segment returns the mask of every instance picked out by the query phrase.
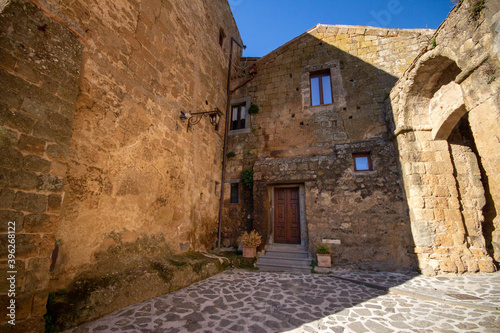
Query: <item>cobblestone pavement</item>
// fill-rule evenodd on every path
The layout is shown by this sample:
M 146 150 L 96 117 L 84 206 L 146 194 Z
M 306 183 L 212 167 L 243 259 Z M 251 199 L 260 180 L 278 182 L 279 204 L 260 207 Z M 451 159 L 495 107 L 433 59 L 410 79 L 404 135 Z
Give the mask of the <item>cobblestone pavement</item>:
M 500 306 L 500 273 L 457 276 L 424 277 L 393 273 L 358 271 L 329 274 L 300 274 L 230 270 L 181 290 L 119 310 L 107 316 L 65 332 L 221 332 L 410 332 L 500 332 L 500 312 L 495 308 Z

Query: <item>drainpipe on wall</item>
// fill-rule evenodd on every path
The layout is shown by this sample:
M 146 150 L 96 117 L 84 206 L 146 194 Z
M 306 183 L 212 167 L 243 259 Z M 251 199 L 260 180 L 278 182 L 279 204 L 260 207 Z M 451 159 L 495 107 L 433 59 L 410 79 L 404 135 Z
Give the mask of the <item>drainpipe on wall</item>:
M 225 178 L 226 156 L 227 147 L 228 127 L 229 123 L 230 101 L 231 91 L 230 87 L 231 75 L 232 64 L 233 48 L 233 42 L 234 42 L 243 49 L 246 49 L 246 46 L 239 42 L 233 37 L 231 37 L 228 72 L 227 83 L 227 101 L 225 119 L 224 135 L 223 154 L 223 160 L 221 182 L 220 200 L 219 209 L 218 232 L 218 249 L 221 250 L 221 237 L 222 217 L 223 211 L 224 189 Z

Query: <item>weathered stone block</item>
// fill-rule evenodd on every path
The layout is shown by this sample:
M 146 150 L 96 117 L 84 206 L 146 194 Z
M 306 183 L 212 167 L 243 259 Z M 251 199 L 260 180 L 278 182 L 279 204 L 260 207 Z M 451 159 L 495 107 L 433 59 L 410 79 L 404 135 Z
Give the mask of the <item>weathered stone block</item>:
M 3 147 L 0 152 L 0 166 L 3 167 L 13 169 L 22 168 L 22 164 L 23 156 L 18 150 L 8 147 Z
M 482 273 L 492 273 L 496 271 L 496 267 L 495 266 L 491 260 L 480 260 L 478 264 L 479 268 L 479 271 Z
M 60 195 L 54 195 L 52 194 L 48 196 L 48 211 L 53 212 L 59 212 L 61 208 L 62 200 L 62 196 Z
M 432 195 L 436 197 L 449 197 L 450 195 L 450 191 L 448 186 L 433 186 L 432 189 Z
M 472 272 L 470 273 L 475 273 L 479 271 L 479 265 L 477 261 L 475 260 L 467 260 L 466 263 L 467 267 L 467 271 Z
M 445 260 L 440 262 L 440 267 L 441 271 L 448 273 L 457 273 L 457 267 L 455 263 L 451 261 L 447 261 Z
M 436 221 L 444 221 L 445 219 L 445 214 L 443 209 L 434 209 L 434 216 Z
M 27 263 L 26 272 L 25 290 L 30 293 L 34 293 L 37 291 L 45 291 L 48 285 L 50 277 L 49 266 L 50 268 L 50 258 L 30 258 Z
M 430 197 L 432 192 L 432 188 L 431 186 L 417 185 L 410 185 L 409 187 L 410 193 L 410 197 Z
M 24 134 L 22 134 L 19 140 L 18 145 L 18 149 L 32 153 L 38 154 L 39 155 L 43 154 L 45 150 L 46 141 L 42 139 L 34 137 Z
M 26 155 L 28 156 L 24 156 L 23 165 L 24 165 L 24 169 L 28 171 L 33 171 L 41 173 L 46 173 L 50 171 L 51 163 L 51 162 L 37 156 L 31 155 Z
M 60 178 L 64 178 L 67 176 L 67 172 L 68 168 L 67 164 L 58 162 L 57 161 L 53 161 L 51 164 L 51 168 L 50 173 L 51 174 L 56 177 Z
M 57 219 L 53 216 L 42 214 L 30 214 L 25 217 L 24 221 L 25 232 L 30 233 L 55 233 L 57 226 Z
M 24 215 L 23 213 L 15 211 L 9 210 L 0 210 L 0 230 L 2 230 L 2 232 L 6 232 L 8 230 L 9 222 L 15 222 L 15 231 L 19 231 L 23 229 Z
M 462 221 L 462 216 L 459 210 L 455 209 L 443 209 L 446 221 Z
M 52 157 L 58 159 L 64 159 L 68 158 L 68 149 L 61 145 L 55 144 L 51 144 L 47 146 L 47 154 Z
M 10 147 L 14 146 L 17 142 L 18 135 L 17 132 L 16 132 L 4 127 L 0 127 L 0 147 Z
M 40 244 L 40 235 L 25 234 L 19 233 L 16 236 L 16 242 L 15 247 L 16 255 L 16 259 L 22 259 L 35 256 L 38 254 L 38 248 Z M 7 258 L 8 252 L 7 246 L 0 249 L 0 258 L 4 259 Z M 7 234 L 0 234 L 0 239 L 2 240 L 2 244 L 8 244 L 7 238 L 8 240 Z
M 24 189 L 35 189 L 37 182 L 37 177 L 36 173 L 32 172 L 26 172 L 20 169 L 16 169 L 12 170 L 10 169 L 0 168 L 0 186 L 13 188 Z
M 48 141 L 53 141 L 59 144 L 64 144 L 68 142 L 71 136 L 71 128 L 62 128 L 58 127 L 47 121 L 39 121 L 33 131 L 33 135 Z
M 61 192 L 63 189 L 64 183 L 64 179 L 59 178 L 55 176 L 47 174 L 43 174 L 43 175 L 38 176 L 38 180 L 37 189 L 41 191 Z
M 11 208 L 14 200 L 15 194 L 15 193 L 13 190 L 4 188 L 2 189 L 0 189 L 0 208 Z
M 35 213 L 40 213 L 46 210 L 47 204 L 48 199 L 46 195 L 37 194 L 33 193 L 27 193 L 19 191 L 15 195 L 14 199 L 12 203 L 12 208 L 22 211 L 25 211 Z
M 411 211 L 416 221 L 430 221 L 434 220 L 434 210 L 430 209 L 414 209 Z
M 47 312 L 47 301 L 49 293 L 46 291 L 39 291 L 34 294 L 34 298 L 33 299 L 31 315 L 35 317 L 43 317 Z
M 27 134 L 31 133 L 34 127 L 36 121 L 32 116 L 24 113 L 20 111 L 9 110 L 6 108 L 0 106 L 0 122 L 5 124 L 23 133 L 27 133 Z

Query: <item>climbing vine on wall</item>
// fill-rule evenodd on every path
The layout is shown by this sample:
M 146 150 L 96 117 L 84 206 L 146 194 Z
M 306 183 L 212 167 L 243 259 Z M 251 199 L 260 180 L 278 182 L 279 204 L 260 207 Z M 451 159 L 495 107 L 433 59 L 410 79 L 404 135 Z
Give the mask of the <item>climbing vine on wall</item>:
M 248 188 L 252 188 L 253 184 L 253 170 L 251 169 L 247 169 L 242 172 L 241 180 Z

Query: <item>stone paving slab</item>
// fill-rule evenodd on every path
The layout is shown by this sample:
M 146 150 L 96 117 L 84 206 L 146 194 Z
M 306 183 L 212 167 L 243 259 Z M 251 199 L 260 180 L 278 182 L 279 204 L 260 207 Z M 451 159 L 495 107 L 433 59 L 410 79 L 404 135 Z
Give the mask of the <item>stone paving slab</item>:
M 449 303 L 469 306 L 493 310 L 500 306 L 500 272 L 488 274 L 468 274 L 459 276 L 453 275 L 444 275 L 433 277 L 412 274 L 385 272 L 353 271 L 331 274 L 334 276 L 360 282 L 364 282 L 375 285 L 382 286 L 395 293 L 410 294 Z
M 388 292 L 382 288 L 377 289 L 361 284 L 339 279 L 331 275 L 264 272 L 253 272 L 242 270 L 229 270 L 186 288 L 151 300 L 122 309 L 98 320 L 67 331 L 75 333 L 106 332 L 246 332 L 254 333 L 265 332 L 491 332 L 500 332 L 500 311 L 472 308 L 465 303 L 460 306 L 446 304 Z M 357 279 L 379 283 L 385 281 L 385 287 L 393 287 L 397 282 L 401 285 L 411 282 L 411 286 L 447 286 L 451 292 L 452 285 L 466 287 L 474 291 L 476 295 L 484 295 L 484 289 L 468 286 L 481 281 L 481 285 L 492 285 L 488 290 L 497 291 L 498 274 L 469 279 L 450 280 L 436 279 L 426 282 L 428 278 L 407 276 L 407 280 L 400 276 L 390 277 L 390 273 L 361 276 L 366 272 L 358 272 Z M 353 278 L 356 272 L 350 272 L 349 278 Z

